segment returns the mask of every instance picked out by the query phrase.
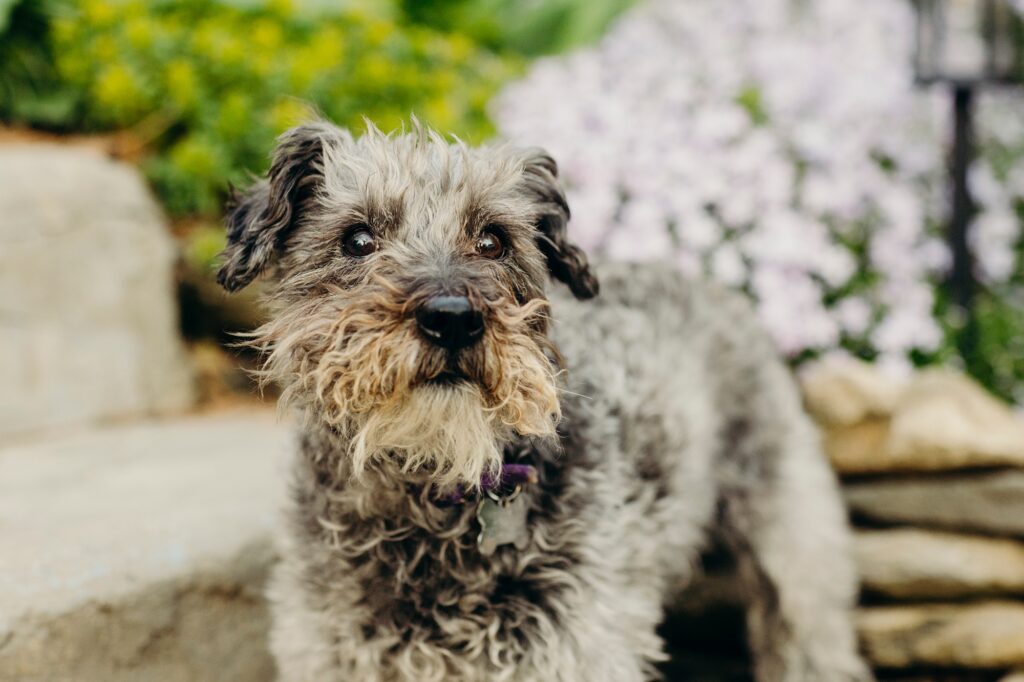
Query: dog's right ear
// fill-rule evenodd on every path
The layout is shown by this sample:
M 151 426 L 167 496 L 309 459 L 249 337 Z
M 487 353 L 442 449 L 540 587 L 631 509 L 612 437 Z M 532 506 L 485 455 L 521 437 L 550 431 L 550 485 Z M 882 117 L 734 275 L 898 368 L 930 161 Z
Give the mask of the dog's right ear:
M 299 126 L 284 133 L 278 139 L 267 178 L 259 181 L 246 191 L 233 195 L 226 220 L 227 244 L 221 255 L 221 266 L 216 280 L 228 291 L 236 291 L 247 285 L 270 264 L 294 226 L 298 207 L 324 178 L 324 150 L 327 145 L 340 144 L 345 140 L 344 133 L 337 127 L 324 121 Z

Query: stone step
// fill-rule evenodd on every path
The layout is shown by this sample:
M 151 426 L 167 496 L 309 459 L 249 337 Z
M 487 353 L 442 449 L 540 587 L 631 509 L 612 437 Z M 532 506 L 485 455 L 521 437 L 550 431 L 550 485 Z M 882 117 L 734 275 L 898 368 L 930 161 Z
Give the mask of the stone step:
M 0 680 L 27 682 L 132 682 L 260 681 L 273 679 L 274 669 L 266 648 L 268 621 L 261 588 L 273 554 L 269 539 L 285 491 L 284 458 L 289 448 L 288 431 L 269 410 L 252 410 L 104 428 L 0 448 Z
M 854 551 L 863 589 L 867 594 L 901 600 L 959 600 L 984 596 L 1024 596 L 1024 542 L 1000 538 L 990 538 L 908 528 L 860 531 L 855 535 Z
M 890 669 L 924 667 L 999 670 L 1024 665 L 1024 603 L 1009 601 L 993 601 L 963 605 L 910 605 L 870 607 L 859 610 L 857 617 L 859 634 L 867 656 L 875 666 Z
M 855 518 L 883 524 L 900 524 L 1024 537 L 1024 469 L 1002 470 L 862 481 L 846 483 L 843 488 L 844 497 Z
M 946 471 L 1004 466 L 1024 466 L 1024 420 L 1011 408 L 988 393 L 976 382 L 953 370 L 933 369 L 917 373 L 905 384 L 898 383 L 875 365 L 847 360 L 823 361 L 804 371 L 802 386 L 807 407 L 824 429 L 825 448 L 837 472 L 843 475 Z

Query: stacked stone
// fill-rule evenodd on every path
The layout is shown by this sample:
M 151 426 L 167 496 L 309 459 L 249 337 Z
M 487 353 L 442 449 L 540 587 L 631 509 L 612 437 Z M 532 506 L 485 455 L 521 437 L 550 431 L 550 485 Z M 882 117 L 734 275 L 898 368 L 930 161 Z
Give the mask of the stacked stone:
M 863 603 L 857 616 L 864 651 L 881 671 L 960 671 L 950 679 L 1023 679 L 1024 657 L 1024 419 L 963 376 L 948 370 L 928 370 L 900 383 L 868 365 L 846 361 L 823 363 L 805 374 L 803 384 L 807 406 L 822 427 L 827 451 L 843 482 L 844 494 L 855 524 L 855 553 L 862 580 Z

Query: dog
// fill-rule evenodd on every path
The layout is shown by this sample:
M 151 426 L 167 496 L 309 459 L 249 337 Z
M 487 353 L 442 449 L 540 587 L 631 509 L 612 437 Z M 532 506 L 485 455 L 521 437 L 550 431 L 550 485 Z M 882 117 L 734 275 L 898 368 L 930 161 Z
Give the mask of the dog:
M 694 574 L 701 550 L 715 541 L 730 549 L 749 598 L 748 631 L 756 680 L 826 682 L 871 679 L 857 650 L 850 613 L 857 592 L 846 521 L 835 481 L 789 375 L 742 296 L 682 278 L 668 265 L 592 265 L 566 232 L 570 214 L 554 160 L 542 150 L 499 145 L 474 148 L 414 124 L 409 132 L 385 134 L 373 127 L 359 137 L 321 120 L 292 129 L 279 139 L 268 175 L 233 200 L 218 280 L 232 292 L 265 275 L 273 314 L 249 341 L 265 355 L 264 379 L 281 385 L 281 401 L 301 417 L 282 559 L 267 588 L 273 611 L 271 643 L 283 681 L 475 681 L 616 682 L 656 679 L 665 648 L 656 631 L 665 607 Z

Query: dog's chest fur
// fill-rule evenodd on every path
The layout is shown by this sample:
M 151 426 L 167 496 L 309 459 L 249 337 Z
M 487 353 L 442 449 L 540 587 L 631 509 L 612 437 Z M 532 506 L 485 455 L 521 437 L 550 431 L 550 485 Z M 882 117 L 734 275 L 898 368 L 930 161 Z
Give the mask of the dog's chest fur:
M 414 636 L 446 647 L 472 633 L 445 632 L 445 624 L 461 619 L 482 625 L 493 618 L 517 631 L 530 619 L 558 619 L 556 604 L 560 591 L 580 560 L 578 533 L 566 532 L 566 526 L 600 501 L 585 499 L 572 479 L 593 466 L 582 452 L 570 462 L 564 452 L 557 452 L 552 444 L 523 442 L 509 448 L 510 456 L 538 467 L 539 481 L 524 492 L 529 506 L 528 533 L 544 535 L 550 543 L 540 552 L 534 541 L 523 553 L 506 544 L 492 556 L 483 555 L 476 544 L 480 529 L 476 516 L 478 502 L 474 497 L 461 504 L 438 503 L 415 484 L 404 484 L 382 492 L 378 486 L 360 493 L 350 489 L 337 500 L 331 492 L 338 487 L 322 484 L 332 476 L 319 465 L 311 464 L 321 483 L 306 491 L 306 513 L 318 508 L 322 513 L 302 519 L 310 542 L 328 545 L 326 560 L 345 565 L 346 580 L 355 583 L 359 598 L 353 606 L 373 614 L 360 633 L 367 639 Z M 564 447 L 575 450 L 572 433 L 564 431 Z M 373 500 L 358 500 L 364 493 Z M 325 597 L 332 588 L 326 584 Z

